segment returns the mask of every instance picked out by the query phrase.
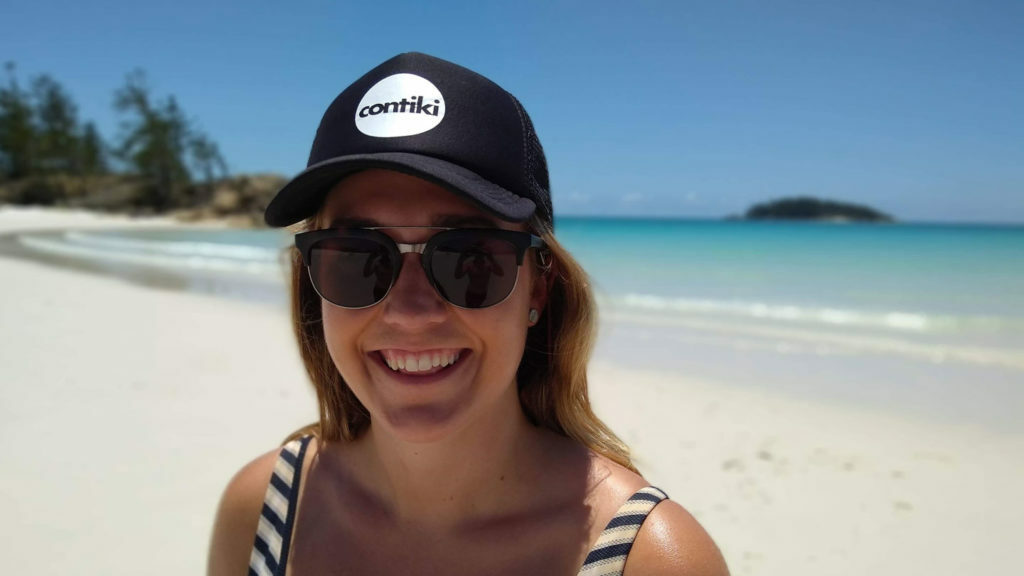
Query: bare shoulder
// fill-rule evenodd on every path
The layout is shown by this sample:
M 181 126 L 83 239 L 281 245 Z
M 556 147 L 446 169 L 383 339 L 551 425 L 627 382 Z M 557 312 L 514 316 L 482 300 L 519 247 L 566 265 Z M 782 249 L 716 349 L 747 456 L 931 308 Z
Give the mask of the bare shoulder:
M 643 524 L 628 557 L 624 572 L 625 576 L 636 575 L 671 575 L 728 576 L 728 570 L 721 552 L 709 535 L 693 516 L 680 505 L 672 500 L 664 500 L 655 507 Z
M 718 547 L 696 519 L 679 504 L 669 499 L 657 504 L 643 523 L 626 561 L 624 576 L 649 575 L 656 576 L 661 575 L 728 576 L 728 569 Z M 638 474 L 602 456 L 592 454 L 593 462 L 592 468 L 599 477 L 599 516 L 606 521 L 611 518 L 625 501 L 637 491 L 651 485 L 648 481 Z
M 280 450 L 279 448 L 265 453 L 249 463 L 236 473 L 227 486 L 221 498 L 216 515 L 209 552 L 207 569 L 210 576 L 244 574 L 247 569 L 252 546 L 266 490 Z

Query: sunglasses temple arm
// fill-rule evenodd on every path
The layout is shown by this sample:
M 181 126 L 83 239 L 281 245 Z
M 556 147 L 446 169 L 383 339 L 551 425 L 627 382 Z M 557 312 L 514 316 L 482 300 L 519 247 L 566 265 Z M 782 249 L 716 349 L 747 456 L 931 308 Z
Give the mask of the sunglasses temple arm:
M 543 267 L 547 267 L 549 263 L 549 259 L 550 255 L 544 240 L 534 235 L 531 235 L 531 241 L 529 247 L 537 249 L 537 253 L 540 265 Z

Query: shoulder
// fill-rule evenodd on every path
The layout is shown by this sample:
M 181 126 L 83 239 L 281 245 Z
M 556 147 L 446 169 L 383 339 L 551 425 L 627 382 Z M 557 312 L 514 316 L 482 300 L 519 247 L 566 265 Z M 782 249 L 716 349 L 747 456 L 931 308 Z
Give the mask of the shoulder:
M 623 574 L 627 576 L 691 575 L 696 576 L 728 576 L 728 571 L 724 559 L 715 543 L 695 518 L 679 504 L 667 498 L 656 505 L 644 521 L 628 555 Z M 602 527 L 616 514 L 624 503 L 639 490 L 652 485 L 639 474 L 592 452 L 592 473 L 596 474 L 598 489 L 594 491 L 599 497 L 595 504 Z
M 234 475 L 223 492 L 216 514 L 208 558 L 208 574 L 211 576 L 223 574 L 241 574 L 246 572 L 265 493 L 280 450 L 279 448 L 263 454 L 246 465 Z
M 216 514 L 208 558 L 208 574 L 212 576 L 223 574 L 241 574 L 246 572 L 268 484 L 282 449 L 278 447 L 258 457 L 247 464 L 232 477 L 223 493 Z M 310 442 L 310 452 L 315 451 L 316 442 Z
M 728 570 L 720 550 L 696 519 L 679 504 L 671 500 L 662 500 L 651 512 L 643 524 L 628 557 L 624 572 L 625 576 L 636 575 L 670 575 L 719 576 L 728 575 Z

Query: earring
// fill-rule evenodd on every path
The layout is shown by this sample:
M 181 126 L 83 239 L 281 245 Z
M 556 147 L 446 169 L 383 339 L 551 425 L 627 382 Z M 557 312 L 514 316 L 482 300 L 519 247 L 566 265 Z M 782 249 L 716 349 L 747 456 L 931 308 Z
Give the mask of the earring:
M 536 324 L 539 318 L 539 314 L 538 310 L 534 309 L 530 309 L 528 316 L 529 324 L 532 325 Z

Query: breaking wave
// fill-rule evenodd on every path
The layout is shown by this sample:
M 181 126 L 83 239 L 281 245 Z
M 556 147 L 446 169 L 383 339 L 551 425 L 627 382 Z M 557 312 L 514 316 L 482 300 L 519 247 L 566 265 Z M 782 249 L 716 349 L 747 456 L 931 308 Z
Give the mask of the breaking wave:
M 880 311 L 774 303 L 669 297 L 631 293 L 623 295 L 603 295 L 599 301 L 616 309 L 659 314 L 729 317 L 741 320 L 770 321 L 840 327 L 880 329 L 905 333 L 932 333 L 955 332 L 963 330 L 991 332 L 1012 328 L 1013 319 L 984 316 L 952 316 L 900 310 Z
M 29 249 L 55 255 L 139 266 L 191 271 L 226 273 L 242 273 L 247 275 L 280 277 L 282 270 L 282 258 L 280 249 L 248 245 L 188 240 L 163 240 L 68 231 L 58 235 L 24 234 L 18 236 L 18 242 Z

